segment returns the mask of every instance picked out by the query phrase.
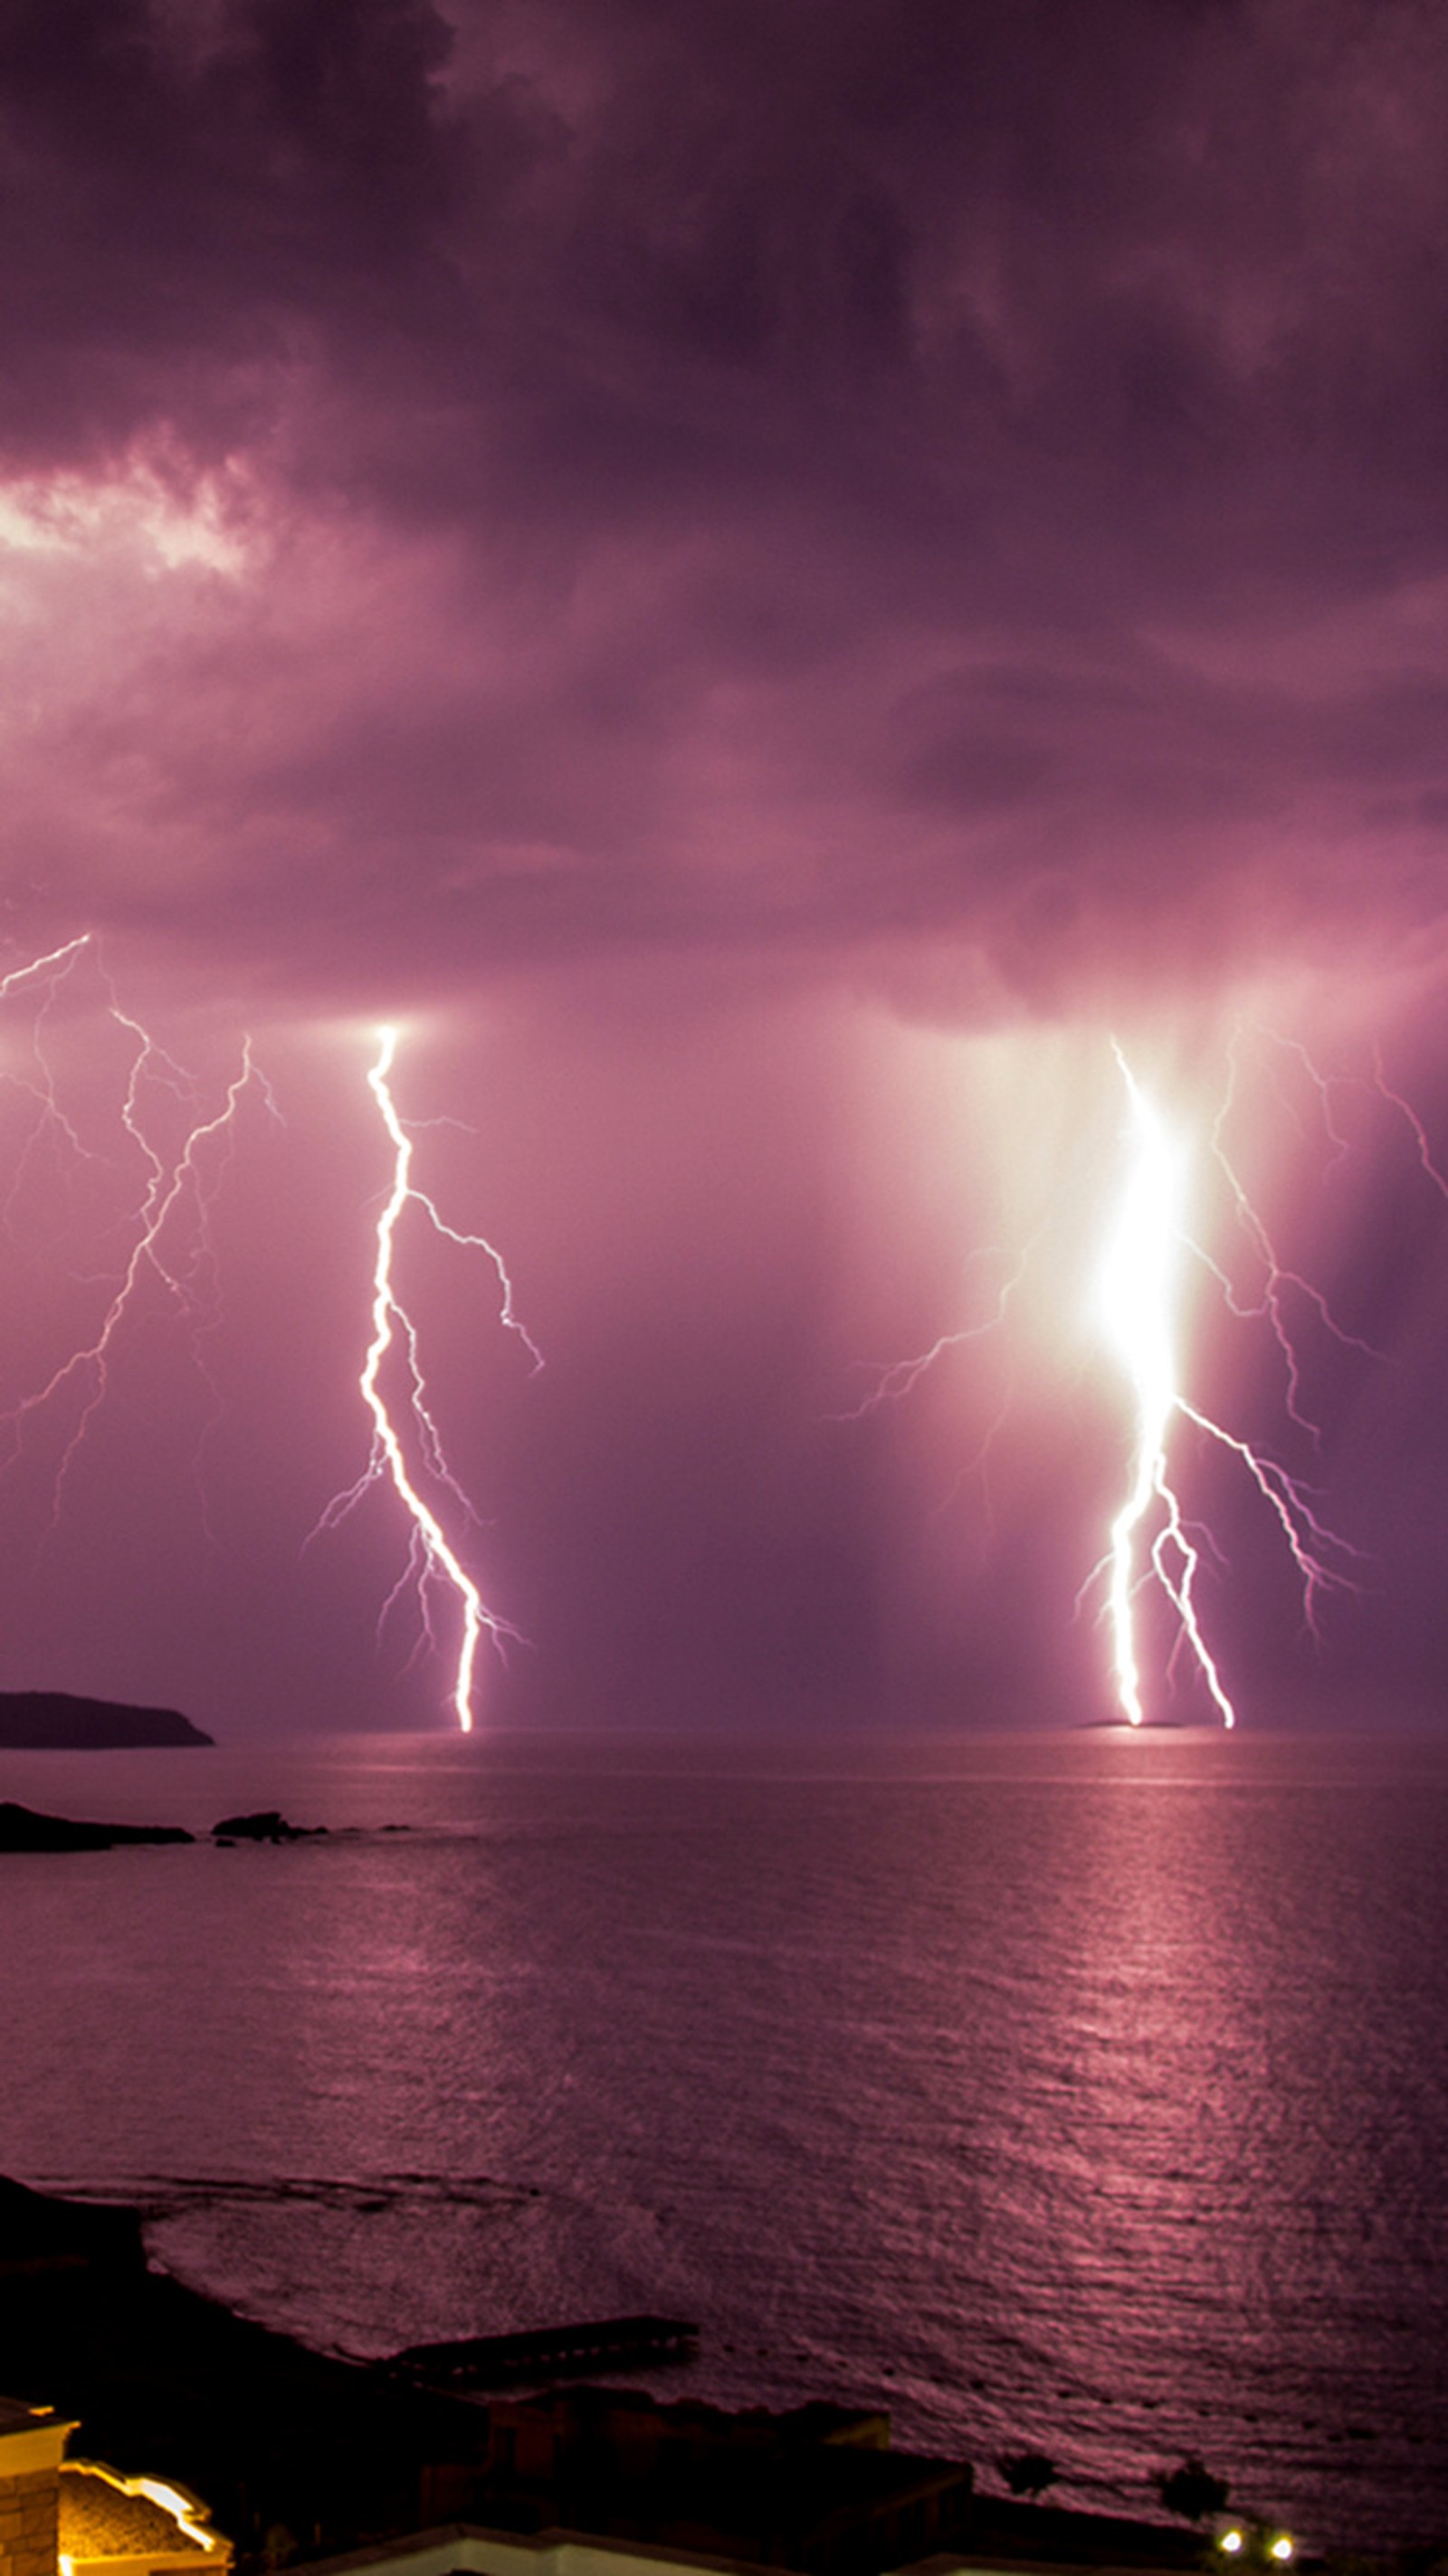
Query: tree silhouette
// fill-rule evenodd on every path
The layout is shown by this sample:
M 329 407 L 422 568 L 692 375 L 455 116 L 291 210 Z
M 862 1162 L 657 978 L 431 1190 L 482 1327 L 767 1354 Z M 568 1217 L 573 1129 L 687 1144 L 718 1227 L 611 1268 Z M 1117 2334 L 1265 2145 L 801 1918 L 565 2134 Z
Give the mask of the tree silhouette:
M 1012 2495 L 1034 2499 L 1055 2482 L 1057 2473 L 1053 2459 L 1039 2450 L 1028 2449 L 998 2455 L 995 2465 Z
M 1225 2509 L 1230 2491 L 1228 2482 L 1208 2471 L 1199 2456 L 1189 2455 L 1176 2469 L 1158 2476 L 1157 2487 L 1162 2503 L 1170 2511 L 1191 2522 L 1201 2522 L 1210 2514 Z

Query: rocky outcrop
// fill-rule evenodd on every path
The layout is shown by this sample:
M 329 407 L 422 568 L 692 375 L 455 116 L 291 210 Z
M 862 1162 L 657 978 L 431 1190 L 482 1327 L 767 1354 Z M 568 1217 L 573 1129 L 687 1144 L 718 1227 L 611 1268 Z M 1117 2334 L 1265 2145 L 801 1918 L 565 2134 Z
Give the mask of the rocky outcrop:
M 95 1851 L 122 1845 L 191 1843 L 195 1838 L 184 1829 L 77 1821 L 34 1811 L 13 1802 L 0 1802 L 0 1853 Z
M 249 1842 L 283 1843 L 325 1835 L 328 1830 L 325 1826 L 311 1828 L 294 1826 L 278 1811 L 267 1810 L 233 1816 L 219 1821 L 213 1829 L 213 1840 L 226 1843 Z

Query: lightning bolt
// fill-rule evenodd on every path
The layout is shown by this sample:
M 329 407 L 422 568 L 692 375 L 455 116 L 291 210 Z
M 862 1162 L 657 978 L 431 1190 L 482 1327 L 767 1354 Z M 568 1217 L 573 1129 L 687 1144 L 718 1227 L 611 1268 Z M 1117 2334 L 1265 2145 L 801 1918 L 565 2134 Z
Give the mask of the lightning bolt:
M 500 1252 L 483 1236 L 460 1232 L 445 1222 L 431 1198 L 412 1184 L 413 1139 L 396 1108 L 390 1081 L 399 1038 L 395 1027 L 378 1030 L 379 1052 L 366 1077 L 393 1153 L 392 1181 L 377 1222 L 371 1315 L 372 1331 L 357 1385 L 372 1424 L 371 1454 L 360 1478 L 327 1505 L 312 1536 L 337 1527 L 375 1484 L 388 1481 L 412 1524 L 408 1563 L 379 1615 L 379 1629 L 411 1577 L 416 1587 L 426 1640 L 433 1643 L 429 1594 L 439 1584 L 452 1592 L 461 1607 L 462 1629 L 451 1699 L 461 1732 L 473 1731 L 475 1664 L 484 1633 L 500 1652 L 520 1633 L 489 1607 L 410 1472 L 401 1432 L 389 1409 L 382 1382 L 384 1365 L 395 1348 L 405 1355 L 407 1408 L 427 1472 L 473 1523 L 477 1516 L 449 1466 L 427 1398 L 416 1327 L 400 1299 L 394 1277 L 397 1229 L 407 1207 L 418 1207 L 441 1237 L 464 1248 L 480 1250 L 493 1266 L 501 1296 L 500 1321 L 528 1350 L 536 1372 L 543 1364 L 541 1354 L 515 1312 L 512 1281 Z
M 3 1219 L 7 1232 L 12 1232 L 13 1214 L 41 1140 L 48 1133 L 57 1132 L 75 1160 L 89 1159 L 75 1127 L 59 1100 L 51 1071 L 41 1045 L 40 1027 L 59 987 L 67 980 L 90 945 L 90 934 L 80 934 L 55 950 L 15 968 L 0 980 L 0 1002 L 15 992 L 44 978 L 48 982 L 30 1039 L 35 1068 L 34 1077 L 11 1072 L 6 1078 L 12 1088 L 25 1094 L 35 1105 L 36 1113 L 18 1159 L 3 1206 Z
M 155 1280 L 189 1333 L 191 1356 L 220 1410 L 221 1397 L 200 1352 L 200 1336 L 217 1321 L 215 1270 L 209 1220 L 244 1094 L 256 1087 L 273 1117 L 279 1114 L 270 1088 L 253 1061 L 250 1038 L 243 1039 L 239 1069 L 227 1085 L 222 1105 L 209 1117 L 194 1116 L 194 1092 L 187 1074 L 142 1025 L 122 1008 L 103 966 L 100 973 L 108 1017 L 134 1041 L 119 1115 L 126 1135 L 144 1163 L 146 1181 L 130 1253 L 112 1289 L 93 1340 L 70 1354 L 43 1384 L 0 1415 L 0 1424 L 12 1437 L 5 1468 L 20 1455 L 28 1425 L 78 1385 L 84 1390 L 51 1485 L 51 1526 L 59 1513 L 69 1475 L 108 1392 L 115 1345 L 146 1278 Z M 83 933 L 0 979 L 0 1000 L 48 976 L 50 997 L 94 943 L 91 933 Z M 144 1123 L 143 1084 L 158 1081 L 193 1119 L 177 1151 L 169 1160 L 155 1147 Z M 40 1104 L 40 1123 L 55 1122 L 77 1156 L 87 1153 L 63 1109 L 37 1038 L 34 1047 L 41 1081 L 27 1085 Z
M 1301 1364 L 1287 1311 L 1290 1294 L 1312 1308 L 1326 1332 L 1343 1347 L 1354 1349 L 1366 1357 L 1381 1362 L 1384 1354 L 1340 1324 L 1322 1291 L 1301 1273 L 1283 1265 L 1265 1223 L 1238 1176 L 1225 1148 L 1224 1130 L 1235 1104 L 1239 1077 L 1238 1038 L 1235 1034 L 1228 1051 L 1228 1085 L 1212 1130 L 1212 1151 L 1228 1185 L 1239 1226 L 1260 1265 L 1263 1287 L 1256 1304 L 1242 1303 L 1225 1271 L 1197 1244 L 1191 1247 L 1220 1285 L 1231 1312 L 1240 1319 L 1251 1317 L 1267 1320 L 1281 1356 L 1286 1378 L 1286 1411 L 1317 1445 L 1321 1428 L 1301 1407 Z M 1278 1039 L 1273 1041 L 1299 1061 L 1318 1088 L 1325 1131 L 1337 1157 L 1347 1150 L 1347 1142 L 1333 1122 L 1327 1086 L 1299 1042 Z
M 1448 1201 L 1448 1177 L 1434 1160 L 1424 1123 L 1412 1103 L 1386 1080 L 1380 1043 L 1375 1042 L 1372 1051 L 1373 1075 L 1371 1081 L 1355 1076 L 1324 1073 L 1301 1041 L 1270 1029 L 1260 1032 L 1272 1045 L 1295 1058 L 1318 1097 L 1324 1130 L 1334 1150 L 1334 1158 L 1348 1150 L 1349 1140 L 1339 1129 L 1332 1114 L 1332 1090 L 1353 1087 L 1375 1095 L 1398 1112 L 1410 1132 L 1421 1169 L 1441 1197 Z
M 1187 1158 L 1113 1042 L 1129 1103 L 1129 1155 L 1125 1185 L 1100 1263 L 1095 1292 L 1099 1324 L 1134 1393 L 1136 1420 L 1133 1461 L 1127 1493 L 1110 1526 L 1108 1551 L 1083 1591 L 1104 1571 L 1117 1695 L 1126 1720 L 1138 1727 L 1145 1718 L 1134 1612 L 1141 1583 L 1154 1579 L 1177 1613 L 1179 1650 L 1193 1659 L 1226 1728 L 1236 1724 L 1235 1708 L 1200 1623 L 1194 1592 L 1202 1555 L 1172 1480 L 1169 1459 L 1170 1432 L 1178 1416 L 1237 1458 L 1274 1514 L 1303 1587 L 1304 1617 L 1315 1637 L 1317 1600 L 1324 1589 L 1348 1585 L 1330 1552 L 1356 1553 L 1321 1523 L 1302 1488 L 1281 1465 L 1217 1423 L 1184 1394 L 1173 1322 L 1179 1299 L 1183 1256 L 1192 1246 L 1186 1231 Z M 1298 1379 L 1288 1344 L 1289 1394 L 1295 1399 Z M 1268 1298 L 1279 1343 L 1284 1329 Z
M 1004 1321 L 1012 1295 L 1021 1282 L 1036 1246 L 1036 1238 L 1030 1239 L 1000 1284 L 993 1310 L 971 1324 L 940 1335 L 928 1349 L 911 1358 L 887 1364 L 860 1364 L 872 1368 L 877 1381 L 856 1405 L 830 1418 L 841 1423 L 860 1421 L 883 1404 L 902 1401 L 945 1353 L 991 1335 Z M 987 1259 L 1002 1258 L 997 1251 L 971 1253 L 967 1267 Z
M 1407 1099 L 1388 1084 L 1384 1074 L 1380 1049 L 1374 1049 L 1375 1086 L 1383 1098 L 1399 1111 L 1410 1128 L 1422 1169 L 1441 1196 L 1448 1201 L 1448 1179 L 1433 1160 L 1426 1131 L 1418 1114 Z
M 58 971 L 71 963 L 91 945 L 92 934 L 88 932 L 78 934 L 52 951 L 12 969 L 0 981 L 0 1000 L 7 999 L 15 989 L 53 970 Z

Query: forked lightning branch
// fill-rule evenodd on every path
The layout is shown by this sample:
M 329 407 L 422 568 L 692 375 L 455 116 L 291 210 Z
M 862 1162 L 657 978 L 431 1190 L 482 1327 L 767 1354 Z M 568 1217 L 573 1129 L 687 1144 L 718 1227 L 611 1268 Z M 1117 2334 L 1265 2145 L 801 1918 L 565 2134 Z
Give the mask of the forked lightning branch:
M 1179 1646 L 1193 1661 L 1225 1726 L 1234 1726 L 1237 1712 L 1201 1623 L 1196 1589 L 1202 1550 L 1184 1511 L 1169 1457 L 1172 1432 L 1182 1421 L 1235 1455 L 1273 1513 L 1302 1585 L 1305 1619 L 1315 1635 L 1317 1599 L 1323 1589 L 1346 1581 L 1330 1557 L 1344 1546 L 1320 1523 L 1303 1488 L 1275 1461 L 1225 1429 L 1190 1399 L 1184 1388 L 1179 1346 L 1184 1268 L 1191 1247 L 1187 1230 L 1188 1154 L 1114 1048 L 1127 1093 L 1126 1172 L 1095 1285 L 1099 1327 L 1129 1384 L 1134 1402 L 1134 1442 L 1128 1490 L 1111 1524 L 1108 1550 L 1095 1574 L 1105 1574 L 1116 1692 L 1123 1715 L 1136 1727 L 1146 1718 L 1136 1616 L 1142 1587 L 1156 1584 L 1176 1614 Z
M 1304 1297 L 1326 1331 L 1370 1357 L 1378 1356 L 1337 1323 L 1319 1290 L 1279 1264 L 1268 1233 L 1227 1159 L 1222 1132 L 1237 1076 L 1236 1061 L 1209 1143 L 1265 1286 L 1256 1305 L 1244 1304 L 1191 1231 L 1191 1153 L 1116 1046 L 1125 1103 L 1121 1182 L 1094 1277 L 1095 1322 L 1130 1396 L 1130 1468 L 1086 1594 L 1100 1583 L 1120 1713 L 1135 1727 L 1148 1717 L 1141 1621 L 1145 1596 L 1153 1591 L 1168 1605 L 1176 1637 L 1171 1659 L 1189 1662 L 1226 1727 L 1237 1711 L 1200 1600 L 1204 1551 L 1219 1554 L 1186 1509 L 1176 1452 L 1185 1437 L 1229 1454 L 1267 1508 L 1301 1588 L 1304 1620 L 1314 1636 L 1323 1592 L 1352 1586 L 1347 1568 L 1357 1552 L 1324 1524 L 1303 1481 L 1213 1416 L 1192 1390 L 1183 1358 L 1186 1277 L 1192 1259 L 1206 1264 L 1235 1318 L 1262 1317 L 1275 1337 L 1286 1374 L 1286 1414 L 1304 1432 L 1314 1429 L 1299 1405 L 1300 1367 L 1287 1322 L 1287 1297 Z M 114 1107 L 121 1135 L 114 1159 L 136 1173 L 127 1251 L 99 1296 L 96 1328 L 36 1387 L 0 1413 L 13 1460 L 45 1416 L 60 1422 L 51 1521 L 110 1385 L 113 1360 L 148 1280 L 179 1322 L 188 1358 L 214 1392 L 203 1345 L 220 1318 L 209 1220 L 245 1100 L 252 1094 L 276 1111 L 246 1039 L 235 1071 L 208 1111 L 185 1071 L 118 1001 L 91 933 L 82 933 L 0 977 L 0 1003 L 30 1002 L 29 1058 L 6 1078 L 29 1105 L 31 1124 L 20 1167 L 46 1134 L 61 1160 L 87 1155 L 52 1074 L 41 1032 L 63 989 L 88 960 L 105 1020 L 128 1046 Z M 383 1026 L 366 1076 L 391 1170 L 373 1229 L 371 1290 L 356 1386 L 371 1436 L 363 1472 L 328 1504 L 311 1535 L 336 1529 L 374 1488 L 401 1510 L 407 1561 L 379 1611 L 378 1629 L 409 1590 L 420 1615 L 419 1642 L 443 1650 L 442 1625 L 457 1632 L 449 1704 L 463 1733 L 475 1726 L 479 1653 L 485 1639 L 500 1650 L 518 1633 L 489 1603 L 468 1559 L 478 1519 L 452 1466 L 424 1374 L 422 1334 L 399 1284 L 406 1226 L 414 1223 L 491 1266 L 501 1327 L 521 1342 L 536 1370 L 542 1358 L 515 1311 L 512 1281 L 501 1253 L 487 1237 L 453 1227 L 414 1178 L 415 1130 L 400 1113 L 393 1088 L 400 1033 Z M 946 1353 L 1002 1332 L 1035 1243 L 1010 1262 L 999 1256 L 995 1295 L 981 1319 L 939 1337 L 919 1359 L 890 1367 L 848 1420 L 907 1397 Z M 1377 1069 L 1373 1090 L 1409 1123 L 1424 1173 L 1448 1196 L 1419 1120 Z M 1305 1057 L 1335 1149 L 1346 1148 L 1327 1111 L 1328 1084 Z M 157 1142 L 161 1098 L 180 1144 Z
M 397 1109 L 390 1081 L 398 1044 L 397 1030 L 387 1025 L 378 1031 L 379 1053 L 366 1076 L 393 1154 L 391 1183 L 377 1221 L 369 1340 L 357 1385 L 373 1427 L 369 1462 L 357 1481 L 328 1505 L 317 1530 L 333 1529 L 378 1483 L 389 1484 L 411 1525 L 408 1568 L 382 1606 L 379 1629 L 409 1578 L 413 1581 L 426 1637 L 434 1641 L 433 1606 L 439 1592 L 452 1595 L 462 1625 L 450 1701 L 462 1733 L 474 1729 L 477 1655 L 484 1635 L 500 1650 L 519 1633 L 488 1605 L 444 1527 L 439 1511 L 449 1504 L 466 1524 L 476 1524 L 476 1514 L 450 1466 L 427 1396 L 417 1328 L 396 1285 L 397 1229 L 408 1209 L 415 1208 L 446 1241 L 483 1253 L 497 1275 L 501 1323 L 522 1341 L 537 1370 L 542 1357 L 514 1310 L 512 1283 L 501 1254 L 488 1239 L 449 1227 L 431 1198 L 412 1183 L 413 1140 Z M 389 1362 L 400 1360 L 406 1390 L 399 1410 L 388 1395 Z M 425 1480 L 439 1496 L 436 1508 L 421 1489 Z M 420 1466 L 409 1462 L 406 1428 Z

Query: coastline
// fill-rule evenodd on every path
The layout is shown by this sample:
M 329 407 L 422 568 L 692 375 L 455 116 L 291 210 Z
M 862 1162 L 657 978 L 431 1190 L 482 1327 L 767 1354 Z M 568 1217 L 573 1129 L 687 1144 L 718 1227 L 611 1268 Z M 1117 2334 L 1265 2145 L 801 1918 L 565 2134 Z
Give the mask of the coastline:
M 52 2197 L 0 2178 L 0 2390 L 79 2422 L 77 2449 L 172 2479 L 202 2496 L 246 2568 L 294 2555 L 301 2561 L 339 2556 L 457 2519 L 511 2531 L 555 2528 L 585 2501 L 612 2511 L 611 2529 L 647 2536 L 650 2510 L 673 2512 L 678 2499 L 661 2478 L 629 2487 L 618 2450 L 590 2489 L 561 2480 L 529 2497 L 498 2475 L 490 2407 L 428 2386 L 390 2366 L 328 2356 L 245 2319 L 148 2265 L 141 2212 Z M 949 2537 L 959 2562 L 1188 2570 L 1200 2563 L 1201 2535 L 1175 2527 L 973 2494 L 969 2464 L 921 2460 L 887 2448 L 867 2446 L 883 2469 L 952 2472 L 961 2504 Z M 683 2423 L 697 2453 L 700 2427 L 712 2486 L 726 2452 L 773 2458 L 771 2494 L 813 2483 L 822 2460 L 862 2471 L 859 2449 L 803 2447 L 793 2419 L 660 2402 L 622 2389 L 584 2386 L 542 2394 L 535 2405 L 596 2419 L 651 2413 L 662 2428 Z M 725 2533 L 707 2555 L 779 2565 L 780 2533 Z M 606 2527 L 603 2510 L 581 2528 Z
M 378 2534 L 416 2528 L 422 2473 L 430 2463 L 475 2463 L 486 2419 L 463 2402 L 412 2389 L 372 2369 L 319 2353 L 246 2319 L 148 2266 L 140 2213 L 54 2199 L 0 2179 L 0 2390 L 78 2420 L 82 2450 L 177 2481 L 201 2495 L 244 2559 L 262 2549 L 268 2529 L 285 2526 L 307 2555 L 357 2546 Z

